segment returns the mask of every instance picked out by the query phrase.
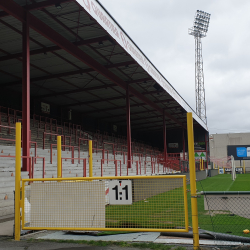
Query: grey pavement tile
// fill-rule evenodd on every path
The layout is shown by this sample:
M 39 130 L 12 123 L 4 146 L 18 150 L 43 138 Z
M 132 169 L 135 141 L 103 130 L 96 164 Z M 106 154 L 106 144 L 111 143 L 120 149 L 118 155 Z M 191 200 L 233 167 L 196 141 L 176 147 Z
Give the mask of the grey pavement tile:
M 96 236 L 80 234 L 71 234 L 63 232 L 59 231 L 61 232 L 55 232 L 45 236 L 39 237 L 37 238 L 40 239 L 47 239 L 66 240 L 84 240 L 91 241 L 89 240 L 100 241 L 135 241 L 135 239 L 139 237 L 142 233 L 138 233 L 118 234 L 114 235 Z
M 139 236 L 132 241 L 145 242 L 154 242 L 160 235 L 160 233 L 156 232 L 148 232 L 143 233 L 140 233 L 140 235 L 137 235 Z

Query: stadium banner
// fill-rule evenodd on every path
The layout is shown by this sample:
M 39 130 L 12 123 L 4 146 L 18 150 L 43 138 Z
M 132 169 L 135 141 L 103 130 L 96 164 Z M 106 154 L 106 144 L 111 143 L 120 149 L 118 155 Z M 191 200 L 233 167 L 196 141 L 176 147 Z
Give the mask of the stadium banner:
M 194 111 L 185 101 L 173 87 L 162 75 L 149 60 L 139 49 L 134 43 L 126 34 L 123 30 L 111 16 L 103 7 L 98 1 L 94 0 L 76 0 L 99 24 L 111 35 L 113 39 L 117 41 L 117 43 L 121 45 L 135 60 L 165 91 L 169 94 L 188 112 L 193 112 L 193 117 L 204 129 L 208 130 L 206 125 L 198 116 Z
M 228 145 L 227 148 L 227 155 L 230 156 L 232 155 L 233 156 L 235 160 L 250 160 L 250 145 Z

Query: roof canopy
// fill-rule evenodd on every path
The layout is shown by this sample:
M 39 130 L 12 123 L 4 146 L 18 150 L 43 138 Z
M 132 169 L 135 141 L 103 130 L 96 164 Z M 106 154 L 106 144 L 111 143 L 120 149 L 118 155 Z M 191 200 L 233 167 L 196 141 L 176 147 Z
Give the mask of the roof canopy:
M 193 112 L 194 120 L 194 125 L 207 130 L 207 127 L 171 85 L 160 73 L 104 8 L 96 0 L 17 0 L 0 0 L 0 44 L 0 85 L 1 91 L 7 90 L 22 92 L 22 23 L 27 21 L 30 25 L 31 85 L 31 96 L 37 100 L 44 102 L 71 109 L 83 116 L 88 116 L 110 122 L 120 126 L 126 126 L 126 89 L 129 88 L 131 111 L 131 125 L 133 130 L 157 130 L 162 129 L 162 120 L 165 113 L 167 129 L 180 128 L 186 128 L 186 112 Z

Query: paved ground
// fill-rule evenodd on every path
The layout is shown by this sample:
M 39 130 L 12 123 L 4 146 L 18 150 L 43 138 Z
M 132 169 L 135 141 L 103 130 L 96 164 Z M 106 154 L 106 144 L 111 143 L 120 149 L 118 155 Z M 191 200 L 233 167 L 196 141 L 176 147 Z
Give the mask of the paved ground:
M 42 249 L 49 250 L 66 250 L 70 249 L 77 250 L 134 250 L 142 249 L 138 247 L 124 247 L 112 245 L 111 243 L 102 243 L 108 246 L 95 246 L 84 244 L 69 243 L 51 242 L 51 240 L 88 241 L 97 242 L 95 241 L 110 242 L 126 242 L 130 244 L 135 243 L 156 243 L 167 246 L 173 246 L 173 249 L 179 246 L 184 247 L 183 249 L 192 249 L 192 239 L 188 238 L 184 238 L 167 236 L 161 236 L 160 233 L 134 233 L 113 235 L 99 236 L 84 234 L 75 234 L 59 231 L 45 231 L 21 237 L 21 241 L 17 242 L 12 239 L 13 231 L 13 221 L 5 221 L 0 224 L 0 250 L 38 250 Z M 250 249 L 250 245 L 245 245 L 239 242 L 218 241 L 212 240 L 204 240 L 200 240 L 201 250 L 236 249 Z M 35 239 L 35 241 L 31 241 L 31 239 Z M 142 248 L 146 250 L 150 248 Z
M 0 238 L 0 249 L 3 250 L 71 250 L 69 249 L 78 250 L 137 250 L 140 248 L 132 248 L 113 246 L 93 246 L 81 244 L 64 243 L 50 242 L 29 242 L 25 240 L 18 242 L 6 240 L 4 240 Z M 144 250 L 148 250 L 150 249 L 146 249 Z
M 7 221 L 0 223 L 0 236 L 12 236 L 13 234 L 13 226 L 14 222 L 12 219 L 11 221 Z

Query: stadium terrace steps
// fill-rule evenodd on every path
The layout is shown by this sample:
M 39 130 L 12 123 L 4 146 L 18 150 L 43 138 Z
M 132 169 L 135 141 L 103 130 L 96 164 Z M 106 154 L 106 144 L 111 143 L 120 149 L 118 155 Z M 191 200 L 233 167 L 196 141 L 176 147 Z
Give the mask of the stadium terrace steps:
M 8 216 L 13 217 L 14 207 L 14 194 L 13 194 L 15 182 L 15 158 L 2 158 L 1 156 L 0 161 L 0 218 L 4 216 Z M 53 150 L 52 163 L 51 165 L 50 160 L 50 150 L 38 148 L 37 151 L 37 155 L 40 157 L 45 157 L 45 178 L 53 178 L 57 177 L 57 149 Z M 74 164 L 71 163 L 71 160 L 66 160 L 62 159 L 62 177 L 83 177 L 83 163 L 82 159 L 79 164 L 76 158 Z M 93 177 L 101 176 L 101 166 L 102 152 L 93 153 Z M 115 176 L 115 165 L 113 161 L 109 161 L 108 165 L 106 160 L 103 165 L 103 176 Z M 43 178 L 43 164 L 41 159 L 37 159 L 37 162 L 34 167 L 34 178 Z M 15 146 L 10 146 L 0 145 L 0 155 L 15 155 Z M 123 164 L 123 156 L 120 155 L 116 155 L 116 159 L 122 161 L 121 171 L 123 176 L 127 174 L 127 169 L 126 164 Z M 128 175 L 136 175 L 136 164 L 133 162 L 132 167 L 128 172 Z M 71 157 L 71 151 L 62 151 L 62 158 Z M 151 164 L 146 164 L 147 168 L 146 175 L 151 175 Z M 21 172 L 22 179 L 29 178 L 28 172 Z M 81 156 L 87 157 L 89 152 L 85 151 L 86 152 L 81 152 Z M 87 159 L 87 164 L 86 175 L 89 176 L 88 161 Z M 117 169 L 118 175 L 120 175 L 120 164 L 118 164 Z M 114 159 L 114 155 L 109 155 L 109 159 Z M 78 151 L 75 151 L 75 157 L 78 157 Z M 144 176 L 144 164 L 142 167 L 142 173 Z M 134 157 L 134 161 L 139 160 L 139 157 Z M 34 156 L 34 151 L 32 148 L 31 150 Z M 146 160 L 151 160 L 148 156 Z
M 14 211 L 14 192 L 13 194 L 15 183 L 15 157 L 0 157 L 0 217 L 13 217 Z M 38 128 L 38 122 L 33 125 L 33 121 L 31 118 L 31 141 L 37 143 L 37 157 L 45 157 L 45 178 L 53 178 L 57 177 L 57 151 L 56 146 L 53 146 L 52 153 L 52 165 L 51 163 L 50 146 L 57 143 L 54 136 L 52 136 L 52 141 L 50 135 L 47 135 L 45 139 L 45 149 L 43 149 L 43 140 L 44 124 L 42 124 L 42 128 Z M 62 159 L 62 177 L 83 177 L 83 161 L 82 159 L 79 164 L 77 158 L 73 165 L 70 159 L 66 160 Z M 8 141 L 0 140 L 0 156 L 15 156 L 15 146 L 13 141 Z M 93 152 L 93 176 L 96 177 L 101 176 L 101 167 L 102 151 Z M 103 176 L 115 176 L 115 166 L 114 161 L 109 161 L 105 160 L 103 166 Z M 43 178 L 43 163 L 42 159 L 37 159 L 37 162 L 34 166 L 34 178 Z M 9 134 L 9 128 L 1 128 L 0 137 L 13 140 L 15 139 L 15 132 L 12 128 Z M 123 155 L 117 154 L 119 155 L 115 155 L 115 159 L 121 161 L 121 176 L 127 175 L 127 166 L 123 162 Z M 145 153 L 141 167 L 141 175 L 152 175 L 151 166 L 150 162 L 146 164 L 146 174 L 144 165 Z M 88 158 L 88 152 L 88 145 L 81 145 L 80 158 Z M 139 160 L 139 156 L 134 156 L 134 161 L 131 168 L 128 171 L 128 175 L 136 175 L 136 165 L 135 161 Z M 114 160 L 113 150 L 112 145 L 106 144 L 104 149 L 109 151 L 109 160 Z M 70 158 L 73 156 L 67 147 L 61 154 L 63 158 Z M 1 115 L 1 125 L 9 125 L 6 117 Z M 31 157 L 35 156 L 35 150 L 33 142 L 31 145 L 30 153 Z M 30 178 L 28 172 L 21 172 L 21 178 L 26 179 Z M 78 140 L 75 144 L 75 136 L 71 134 L 72 138 L 71 143 L 72 146 L 78 146 Z M 113 139 L 111 137 L 107 137 L 104 142 L 113 143 Z M 62 134 L 69 137 L 70 135 L 67 128 Z M 120 175 L 120 162 L 117 165 L 117 174 Z M 56 126 L 52 124 L 52 133 L 56 132 Z M 74 157 L 78 158 L 78 150 L 74 150 Z M 87 164 L 86 175 L 89 176 L 88 159 L 87 160 Z M 160 170 L 159 174 L 161 174 L 163 169 L 163 165 L 160 165 Z M 50 128 L 47 128 L 46 132 L 50 133 L 51 132 Z M 150 161 L 151 157 L 146 157 L 146 161 Z M 103 149 L 103 146 L 98 145 L 98 149 Z M 11 127 L 15 126 L 12 120 L 11 121 Z M 89 136 L 95 140 L 94 134 Z M 158 170 L 158 164 L 154 167 Z M 67 139 L 67 144 L 69 143 Z

